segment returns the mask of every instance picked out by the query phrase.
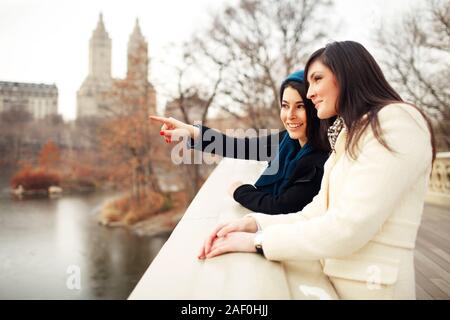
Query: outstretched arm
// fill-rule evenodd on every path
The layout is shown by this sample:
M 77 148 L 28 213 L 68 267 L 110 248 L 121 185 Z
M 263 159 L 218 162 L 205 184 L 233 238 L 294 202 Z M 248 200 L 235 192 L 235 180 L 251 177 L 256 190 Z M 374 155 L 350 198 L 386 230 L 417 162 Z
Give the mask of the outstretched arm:
M 265 136 L 248 138 L 250 137 L 241 138 L 231 137 L 211 128 L 199 125 L 190 125 L 178 120 L 172 118 L 153 116 L 148 117 L 154 121 L 162 124 L 160 133 L 169 144 L 174 138 L 183 137 L 190 137 L 189 147 L 205 152 L 231 158 L 264 161 L 271 161 L 278 149 L 279 143 L 283 132 Z
M 204 126 L 196 126 L 199 128 L 200 132 L 198 139 L 191 139 L 189 146 L 192 148 L 205 152 L 231 158 L 240 159 L 264 161 L 269 161 L 273 159 L 278 149 L 279 143 L 284 132 L 263 136 L 238 138 L 226 135 L 214 129 Z

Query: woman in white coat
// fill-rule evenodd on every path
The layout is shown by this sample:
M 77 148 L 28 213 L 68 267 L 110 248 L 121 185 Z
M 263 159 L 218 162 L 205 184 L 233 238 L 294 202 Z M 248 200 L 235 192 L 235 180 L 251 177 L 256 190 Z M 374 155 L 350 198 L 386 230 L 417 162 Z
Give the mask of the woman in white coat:
M 333 126 L 329 129 L 328 136 L 333 150 L 325 165 L 320 193 L 300 212 L 280 216 L 252 213 L 238 220 L 217 226 L 204 242 L 198 257 L 202 259 L 209 258 L 228 252 L 259 252 L 272 261 L 305 260 L 320 260 L 325 273 L 341 299 L 415 299 L 414 251 L 416 236 L 421 220 L 425 195 L 435 153 L 433 132 L 426 116 L 413 105 L 405 103 L 385 79 L 381 70 L 372 56 L 361 44 L 349 41 L 331 43 L 315 52 L 309 59 L 305 71 L 308 86 L 308 97 L 313 101 L 321 119 L 335 118 Z

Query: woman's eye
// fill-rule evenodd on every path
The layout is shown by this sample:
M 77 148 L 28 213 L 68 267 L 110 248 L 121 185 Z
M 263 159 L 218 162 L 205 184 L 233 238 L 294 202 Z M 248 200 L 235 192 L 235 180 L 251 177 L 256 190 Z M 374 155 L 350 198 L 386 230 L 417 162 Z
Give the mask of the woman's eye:
M 297 105 L 297 109 L 301 109 L 304 108 L 304 105 Z
M 288 108 L 290 107 L 286 104 L 284 104 L 280 107 L 284 108 Z

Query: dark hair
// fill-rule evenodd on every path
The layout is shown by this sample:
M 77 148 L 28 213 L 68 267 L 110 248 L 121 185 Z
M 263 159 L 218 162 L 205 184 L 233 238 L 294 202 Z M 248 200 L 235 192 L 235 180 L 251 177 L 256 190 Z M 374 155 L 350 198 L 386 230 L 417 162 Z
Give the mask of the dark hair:
M 305 106 L 307 123 L 306 128 L 306 135 L 309 143 L 314 149 L 328 152 L 331 150 L 330 145 L 328 141 L 326 133 L 328 128 L 328 121 L 324 121 L 319 119 L 317 115 L 317 111 L 313 104 L 311 100 L 306 98 L 307 92 L 306 86 L 304 82 L 292 81 L 286 81 L 281 85 L 280 90 L 280 106 L 282 103 L 282 99 L 284 91 L 288 86 L 294 89 L 299 93 L 302 98 L 303 102 Z
M 339 91 L 336 108 L 337 112 L 343 119 L 348 130 L 348 138 L 346 144 L 346 149 L 351 157 L 355 159 L 359 139 L 370 123 L 376 139 L 388 150 L 393 151 L 387 144 L 383 137 L 377 113 L 385 106 L 392 103 L 404 102 L 400 96 L 390 85 L 385 78 L 381 69 L 371 54 L 361 44 L 351 41 L 344 41 L 330 43 L 313 53 L 308 60 L 305 67 L 305 73 L 306 87 L 310 86 L 307 80 L 308 71 L 312 63 L 318 60 L 331 70 L 337 80 Z M 436 154 L 434 135 L 429 119 L 421 110 L 414 105 L 407 103 L 419 111 L 426 121 L 431 134 L 432 156 L 433 162 Z M 363 117 L 366 113 L 368 117 Z

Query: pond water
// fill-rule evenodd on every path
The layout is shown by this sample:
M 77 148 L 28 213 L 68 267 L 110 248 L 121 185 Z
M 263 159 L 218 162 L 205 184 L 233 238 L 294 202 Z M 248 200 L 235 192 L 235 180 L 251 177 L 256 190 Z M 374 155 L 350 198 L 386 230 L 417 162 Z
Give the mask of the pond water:
M 13 200 L 4 188 L 0 196 L 0 299 L 126 299 L 170 235 L 164 234 L 152 237 L 139 236 L 128 230 L 121 228 L 112 229 L 99 225 L 96 220 L 99 209 L 103 203 L 115 195 L 102 193 L 79 196 L 64 196 L 58 199 Z

